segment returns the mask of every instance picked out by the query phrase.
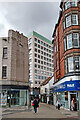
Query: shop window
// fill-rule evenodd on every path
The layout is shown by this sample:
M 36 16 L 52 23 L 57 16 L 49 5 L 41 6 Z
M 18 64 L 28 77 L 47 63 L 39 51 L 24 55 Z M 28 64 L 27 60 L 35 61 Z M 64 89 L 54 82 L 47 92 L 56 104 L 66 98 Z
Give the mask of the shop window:
M 77 33 L 73 33 L 73 35 L 74 47 L 79 47 L 79 34 Z
M 7 66 L 3 66 L 2 69 L 2 78 L 7 78 Z
M 65 92 L 65 100 L 68 100 L 68 92 Z
M 68 49 L 72 48 L 72 34 L 68 34 L 70 35 L 67 35 L 67 47 Z
M 74 71 L 73 58 L 74 57 L 69 57 L 68 60 L 68 70 L 69 72 L 73 72 Z
M 6 47 L 4 48 L 3 49 L 3 58 L 7 58 L 7 47 Z
M 75 71 L 79 71 L 80 69 L 80 56 L 75 56 Z

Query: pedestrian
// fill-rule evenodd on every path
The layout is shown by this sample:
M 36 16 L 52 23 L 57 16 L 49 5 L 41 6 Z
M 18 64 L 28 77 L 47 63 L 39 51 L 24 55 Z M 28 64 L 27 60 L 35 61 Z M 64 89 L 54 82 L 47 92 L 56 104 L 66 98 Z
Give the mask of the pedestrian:
M 32 105 L 34 108 L 34 112 L 37 113 L 38 102 L 36 98 L 35 98 Z
M 71 110 L 74 111 L 74 97 L 71 102 Z
M 57 100 L 56 106 L 56 110 L 58 108 L 59 111 L 60 109 L 60 102 L 61 101 Z

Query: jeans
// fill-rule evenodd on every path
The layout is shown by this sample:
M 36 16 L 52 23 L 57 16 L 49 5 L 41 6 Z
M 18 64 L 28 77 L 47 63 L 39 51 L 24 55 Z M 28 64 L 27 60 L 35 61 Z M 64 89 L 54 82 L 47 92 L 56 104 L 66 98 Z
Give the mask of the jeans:
M 37 112 L 37 108 L 34 108 L 34 112 L 36 113 Z

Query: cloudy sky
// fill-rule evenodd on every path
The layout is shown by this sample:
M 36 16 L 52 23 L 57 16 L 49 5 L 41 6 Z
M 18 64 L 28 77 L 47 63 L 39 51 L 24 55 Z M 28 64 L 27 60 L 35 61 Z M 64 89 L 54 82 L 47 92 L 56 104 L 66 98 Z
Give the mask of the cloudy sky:
M 8 32 L 8 29 L 13 29 L 19 31 L 25 35 L 26 35 L 33 31 L 33 30 L 37 32 L 51 40 L 53 38 L 51 38 L 54 27 L 57 22 L 60 8 L 59 9 L 60 1 L 54 2 L 56 1 L 52 2 L 24 2 L 26 1 L 22 2 L 18 1 L 20 2 L 0 2 L 0 36 L 7 36 Z

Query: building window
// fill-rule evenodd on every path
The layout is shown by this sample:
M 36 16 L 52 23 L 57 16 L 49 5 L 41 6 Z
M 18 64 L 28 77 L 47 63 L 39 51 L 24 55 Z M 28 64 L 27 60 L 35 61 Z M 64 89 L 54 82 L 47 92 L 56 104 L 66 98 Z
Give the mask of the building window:
M 73 1 L 74 2 L 71 2 L 72 7 L 76 7 L 77 6 L 77 2 Z
M 35 62 L 37 62 L 37 59 L 35 59 Z
M 40 45 L 38 45 L 38 48 L 40 48 Z
M 37 57 L 37 54 L 35 54 L 35 57 Z
M 41 51 L 41 54 L 43 54 L 43 51 Z
M 66 39 L 64 39 L 64 49 L 66 52 Z
M 74 14 L 72 16 L 72 25 L 78 25 L 78 15 Z
M 35 47 L 37 47 L 37 44 L 35 42 Z
M 40 58 L 40 55 L 38 55 L 38 58 Z
M 35 42 L 37 42 L 37 38 L 35 38 Z
M 37 49 L 35 47 L 35 52 L 37 52 Z
M 40 68 L 40 65 L 38 65 L 38 68 Z
M 72 26 L 71 25 L 71 15 L 70 15 L 66 17 L 66 27 Z
M 67 60 L 65 60 L 65 75 L 67 72 Z
M 35 64 L 35 67 L 37 67 L 37 64 Z
M 73 35 L 74 47 L 79 47 L 79 34 L 77 33 L 73 33 Z
M 38 60 L 38 63 L 40 63 L 40 60 Z
M 42 49 L 43 49 L 42 45 L 41 48 Z
M 43 56 L 41 56 L 41 59 L 43 59 Z
M 40 43 L 40 40 L 38 40 L 38 43 Z
M 37 70 L 35 68 L 35 73 L 37 73 Z
M 37 81 L 35 81 L 35 84 L 37 84 Z
M 43 66 L 41 66 L 41 69 L 43 69 Z
M 38 53 L 40 53 L 40 50 L 38 50 Z
M 41 40 L 41 45 L 43 45 L 43 42 Z
M 74 57 L 69 57 L 68 60 L 68 68 L 69 72 L 70 72 L 74 71 L 73 58 Z
M 70 8 L 71 4 L 70 6 L 70 1 L 67 1 L 65 4 L 65 10 L 69 8 Z
M 7 47 L 6 47 L 4 48 L 3 49 L 3 58 L 7 58 Z
M 79 71 L 80 69 L 80 56 L 75 56 L 75 71 Z
M 3 66 L 2 69 L 2 78 L 7 78 L 7 66 Z
M 68 34 L 70 35 L 67 35 L 67 49 L 73 48 L 72 47 L 72 34 Z

